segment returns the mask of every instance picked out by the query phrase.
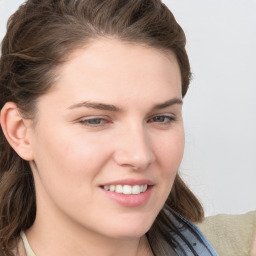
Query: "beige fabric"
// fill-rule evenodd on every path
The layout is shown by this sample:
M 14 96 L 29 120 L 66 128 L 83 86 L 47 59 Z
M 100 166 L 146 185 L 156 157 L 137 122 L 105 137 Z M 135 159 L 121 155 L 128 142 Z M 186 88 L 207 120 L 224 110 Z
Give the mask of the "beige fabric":
M 27 256 L 25 249 L 24 244 L 21 238 L 20 238 L 18 242 L 18 246 L 13 253 L 14 253 L 15 256 Z
M 26 233 L 22 232 L 20 234 L 20 238 L 18 242 L 18 247 L 14 252 L 15 256 L 36 256 L 32 250 L 29 244 L 25 234 Z
M 21 235 L 21 236 L 26 252 L 26 256 L 36 256 L 32 249 L 31 248 L 28 241 L 26 236 L 24 232 L 22 230 Z
M 255 252 L 252 252 L 253 243 L 253 239 L 256 239 L 256 211 L 245 214 L 237 215 L 232 215 L 222 214 L 214 216 L 208 217 L 200 224 L 196 224 L 212 245 L 220 256 L 256 256 Z
M 252 245 L 251 255 L 249 256 L 256 256 L 256 224 L 254 228 L 254 233 Z

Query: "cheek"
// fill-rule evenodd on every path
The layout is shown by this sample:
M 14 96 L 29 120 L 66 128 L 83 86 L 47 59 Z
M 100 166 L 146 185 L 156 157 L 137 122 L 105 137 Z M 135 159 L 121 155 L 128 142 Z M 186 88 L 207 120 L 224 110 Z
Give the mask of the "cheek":
M 81 204 L 85 209 L 85 203 L 88 204 L 92 203 L 93 194 L 92 192 L 95 185 L 96 177 L 104 164 L 106 160 L 106 150 L 103 145 L 99 151 L 99 144 L 95 143 L 93 140 L 80 135 L 79 136 L 66 130 L 61 131 L 60 129 L 45 129 L 47 130 L 38 132 L 36 138 L 33 144 L 35 155 L 36 170 L 33 170 L 34 174 L 37 192 L 40 198 L 37 198 L 40 202 L 45 200 L 45 198 L 50 198 L 62 209 L 80 209 Z
M 56 182 L 58 181 L 58 184 L 52 184 L 52 186 L 71 188 L 76 188 L 76 189 L 84 187 L 84 183 L 92 183 L 94 178 L 105 164 L 109 157 L 109 151 L 108 147 L 109 143 L 99 143 L 99 138 L 96 136 L 86 136 L 82 133 L 78 134 L 68 129 L 60 129 L 56 128 L 42 130 L 38 131 L 34 144 L 35 161 L 42 178 Z
M 155 202 L 155 206 L 157 205 L 156 209 L 159 210 L 162 208 L 170 193 L 177 173 L 183 156 L 184 146 L 184 132 L 182 126 L 178 129 L 167 131 L 160 136 L 154 137 L 154 140 L 153 140 L 156 159 L 154 166 L 152 166 L 152 170 L 154 170 L 155 175 L 157 175 L 156 195 Z M 158 214 L 158 212 L 155 213 Z
M 160 165 L 160 169 L 163 170 L 163 175 L 167 176 L 172 177 L 176 174 L 181 163 L 184 151 L 184 133 L 183 129 L 179 129 L 170 135 L 163 138 L 160 141 L 156 142 L 157 146 L 155 148 L 156 155 L 158 160 L 158 164 Z

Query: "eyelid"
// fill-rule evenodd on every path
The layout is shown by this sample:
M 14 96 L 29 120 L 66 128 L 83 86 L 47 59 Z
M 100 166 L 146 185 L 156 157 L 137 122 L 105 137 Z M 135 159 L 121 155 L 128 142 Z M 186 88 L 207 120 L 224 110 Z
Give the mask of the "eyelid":
M 96 116 L 85 116 L 81 118 L 77 119 L 77 122 L 86 127 L 91 128 L 100 128 L 108 125 L 112 123 L 113 120 L 107 116 L 100 116 L 94 115 Z M 147 118 L 147 123 L 150 123 L 161 126 L 170 126 L 175 120 L 176 122 L 176 117 L 174 114 L 166 113 L 158 113 L 160 114 L 155 114 Z M 157 118 L 158 117 L 162 117 L 167 119 L 163 121 L 152 120 L 155 118 Z M 94 123 L 90 123 L 90 121 L 97 121 Z
M 89 117 L 85 117 L 78 119 L 78 122 L 83 125 L 89 127 L 101 127 L 108 124 L 109 123 L 111 123 L 111 121 L 108 117 L 104 116 L 87 116 Z M 99 120 L 103 121 L 103 123 L 95 124 L 90 124 L 89 122 L 95 120 Z
M 147 122 L 150 123 L 158 125 L 162 125 L 163 126 L 167 125 L 167 126 L 172 124 L 175 120 L 176 122 L 176 116 L 172 114 L 169 114 L 164 113 L 160 114 L 156 114 L 150 117 Z M 159 122 L 153 120 L 154 118 L 158 118 L 156 117 L 161 117 L 169 119 L 167 121 Z
M 155 114 L 149 117 L 148 120 L 156 117 L 163 117 L 161 116 L 171 118 L 173 119 L 176 119 L 176 116 L 174 114 L 166 113 L 158 113 L 160 114 Z

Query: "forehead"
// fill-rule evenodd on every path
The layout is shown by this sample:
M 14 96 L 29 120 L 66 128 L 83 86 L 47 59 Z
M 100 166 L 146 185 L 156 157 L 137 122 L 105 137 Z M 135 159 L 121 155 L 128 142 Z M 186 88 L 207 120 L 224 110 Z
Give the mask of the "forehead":
M 54 86 L 58 92 L 55 96 L 61 100 L 61 96 L 69 97 L 73 104 L 80 101 L 94 99 L 98 102 L 115 103 L 112 101 L 120 101 L 121 98 L 124 101 L 141 100 L 145 98 L 160 98 L 163 102 L 173 96 L 178 98 L 181 94 L 181 77 L 179 67 L 176 58 L 172 52 L 165 52 L 159 49 L 140 44 L 122 42 L 115 39 L 101 39 L 93 42 L 83 48 L 76 49 L 68 56 L 67 60 L 58 70 L 58 78 L 54 84 Z

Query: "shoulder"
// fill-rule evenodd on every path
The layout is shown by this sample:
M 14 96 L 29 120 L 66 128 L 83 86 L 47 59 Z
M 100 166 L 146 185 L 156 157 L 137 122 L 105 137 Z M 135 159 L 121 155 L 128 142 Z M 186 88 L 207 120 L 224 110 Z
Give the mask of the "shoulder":
M 20 237 L 18 244 L 18 251 L 17 256 L 27 256 L 24 244 L 22 239 Z
M 195 224 L 202 232 L 210 242 L 216 250 L 220 256 L 249 256 L 252 245 L 253 237 L 256 230 L 256 211 L 252 211 L 245 214 L 236 215 L 224 214 L 220 214 L 215 216 L 211 216 L 204 219 L 202 223 Z
M 15 248 L 10 252 L 12 252 L 14 256 L 27 256 L 23 241 L 22 240 L 20 236 L 15 242 Z M 6 256 L 7 254 L 3 251 L 0 250 L 0 256 Z
M 17 246 L 16 248 L 13 252 L 15 256 L 27 256 L 24 244 L 22 238 L 20 237 L 17 241 Z

